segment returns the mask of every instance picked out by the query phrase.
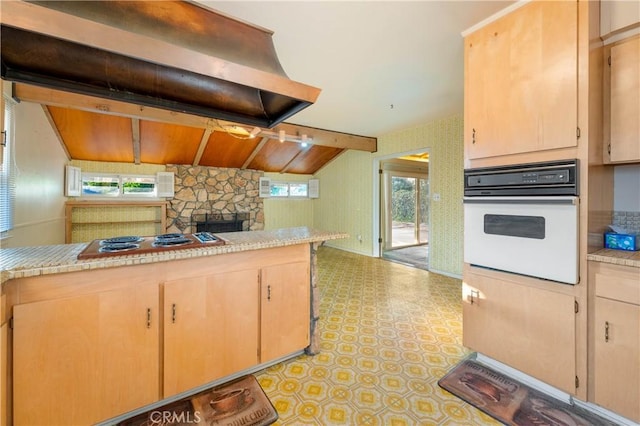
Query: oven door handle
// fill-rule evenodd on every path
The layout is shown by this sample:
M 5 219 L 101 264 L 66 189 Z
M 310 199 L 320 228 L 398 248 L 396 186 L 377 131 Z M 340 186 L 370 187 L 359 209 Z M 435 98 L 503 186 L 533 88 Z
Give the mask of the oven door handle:
M 512 199 L 514 200 L 506 199 L 484 199 L 464 198 L 463 201 L 464 204 L 509 204 L 514 205 L 518 204 L 523 205 L 527 204 L 529 205 L 533 204 L 538 205 L 577 205 L 577 198 L 549 199 Z

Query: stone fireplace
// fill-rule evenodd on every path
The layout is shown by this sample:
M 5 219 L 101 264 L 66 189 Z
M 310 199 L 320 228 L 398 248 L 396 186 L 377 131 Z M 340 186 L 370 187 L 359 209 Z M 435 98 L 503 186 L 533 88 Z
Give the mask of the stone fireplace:
M 226 220 L 241 221 L 242 230 L 264 230 L 264 219 L 263 200 L 259 196 L 259 179 L 263 176 L 263 172 L 253 170 L 196 166 L 168 165 L 166 171 L 175 173 L 175 193 L 174 198 L 170 200 L 167 209 L 167 232 L 190 233 L 198 231 L 196 223 L 202 218 L 211 222 Z

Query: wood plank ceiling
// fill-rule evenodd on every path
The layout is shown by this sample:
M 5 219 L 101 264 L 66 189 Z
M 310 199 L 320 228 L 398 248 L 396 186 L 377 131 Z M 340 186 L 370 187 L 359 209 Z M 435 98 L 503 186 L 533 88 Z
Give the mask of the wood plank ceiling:
M 237 132 L 238 126 L 232 123 L 152 108 L 144 107 L 108 100 L 16 83 L 14 87 L 14 96 L 21 101 L 36 102 L 41 104 L 69 159 L 110 162 L 189 165 L 228 168 L 243 168 L 263 171 L 312 175 L 343 152 L 351 148 L 375 153 L 378 144 L 375 138 L 352 135 L 283 123 L 272 129 L 265 129 L 255 137 L 250 137 L 245 133 Z M 296 141 L 279 141 L 277 136 L 279 129 L 298 139 L 304 134 L 311 140 L 306 147 Z M 249 131 L 246 126 L 239 129 Z

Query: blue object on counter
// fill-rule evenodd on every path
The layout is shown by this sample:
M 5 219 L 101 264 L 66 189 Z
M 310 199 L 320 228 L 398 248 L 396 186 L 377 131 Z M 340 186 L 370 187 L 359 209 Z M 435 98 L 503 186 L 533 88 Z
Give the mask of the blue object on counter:
M 638 245 L 639 235 L 637 234 L 630 234 L 608 233 L 604 233 L 605 241 L 605 248 L 612 249 L 631 251 L 636 251 L 640 250 Z

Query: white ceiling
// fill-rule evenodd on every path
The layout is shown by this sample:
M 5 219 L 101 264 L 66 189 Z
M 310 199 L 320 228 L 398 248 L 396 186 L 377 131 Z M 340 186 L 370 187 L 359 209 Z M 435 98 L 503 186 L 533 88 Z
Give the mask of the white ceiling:
M 232 1 L 199 1 L 204 4 L 232 16 L 271 30 L 279 60 L 290 79 L 323 89 L 317 103 L 286 120 L 291 123 L 359 135 L 374 137 L 463 112 L 463 41 L 461 32 L 513 3 L 509 1 Z

